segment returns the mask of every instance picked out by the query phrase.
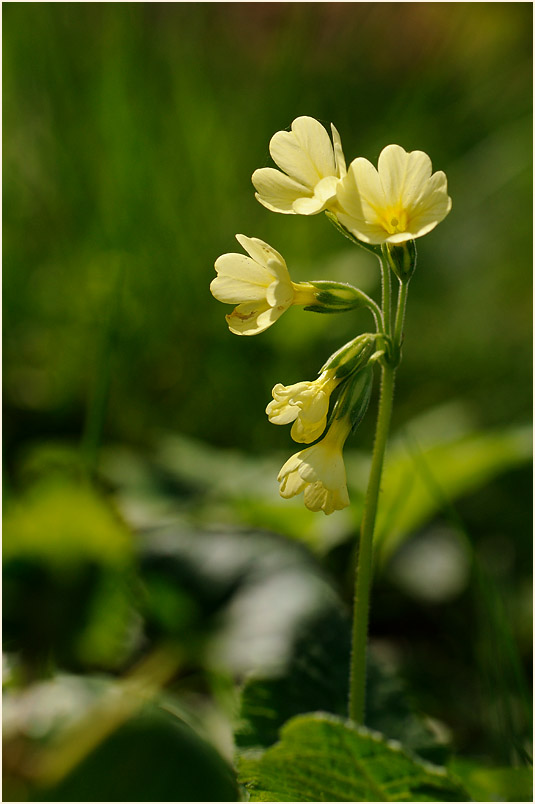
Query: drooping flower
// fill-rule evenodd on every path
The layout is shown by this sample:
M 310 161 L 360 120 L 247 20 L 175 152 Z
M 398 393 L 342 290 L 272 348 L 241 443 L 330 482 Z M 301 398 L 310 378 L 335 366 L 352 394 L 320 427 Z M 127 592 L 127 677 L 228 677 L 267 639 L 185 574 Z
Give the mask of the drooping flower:
M 359 157 L 350 164 L 347 174 L 337 185 L 338 208 L 336 214 L 339 221 L 360 240 L 372 244 L 390 243 L 399 244 L 425 235 L 444 219 L 451 209 L 451 199 L 447 193 L 447 177 L 441 170 L 432 174 L 432 164 L 428 155 L 421 151 L 406 152 L 400 145 L 387 145 L 380 154 L 377 169 L 365 158 Z
M 292 422 L 291 436 L 295 441 L 308 444 L 316 440 L 323 432 L 326 426 L 330 395 L 341 380 L 335 377 L 336 369 L 325 370 L 315 381 L 305 381 L 287 386 L 280 384 L 275 385 L 272 391 L 273 401 L 267 405 L 266 412 L 271 423 L 278 424 L 288 424 Z
M 273 168 L 260 168 L 253 173 L 252 181 L 257 191 L 256 197 L 259 202 L 272 211 L 288 214 L 312 215 L 321 212 L 335 202 L 337 182 L 346 174 L 346 166 L 339 133 L 331 123 L 333 143 L 325 128 L 314 118 L 303 116 L 295 119 L 291 125 L 291 131 L 279 131 L 271 139 L 269 148 L 272 158 L 281 170 Z
M 284 259 L 276 250 L 261 240 L 238 234 L 236 238 L 249 256 L 237 253 L 228 253 L 221 256 L 216 260 L 215 267 L 218 276 L 211 282 L 210 289 L 215 298 L 225 303 L 236 304 L 235 308 L 226 318 L 230 331 L 239 335 L 254 335 L 262 332 L 270 326 L 292 305 L 298 304 L 307 305 L 314 303 L 317 290 L 310 284 L 292 282 Z
M 291 456 L 281 469 L 278 478 L 280 485 L 280 495 L 285 498 L 290 498 L 303 492 L 305 505 L 311 511 L 323 510 L 325 514 L 330 514 L 349 505 L 345 467 L 342 452 L 343 446 L 351 428 L 348 417 L 334 420 L 324 438 L 320 442 Z

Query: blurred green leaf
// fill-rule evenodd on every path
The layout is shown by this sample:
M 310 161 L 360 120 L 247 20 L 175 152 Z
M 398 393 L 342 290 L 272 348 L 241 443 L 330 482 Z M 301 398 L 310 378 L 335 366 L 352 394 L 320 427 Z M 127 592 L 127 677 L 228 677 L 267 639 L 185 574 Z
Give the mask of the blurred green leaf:
M 423 441 L 418 438 L 418 428 L 408 424 L 394 442 L 386 463 L 378 514 L 376 536 L 378 560 L 382 563 L 386 562 L 403 540 L 420 528 L 444 509 L 444 501 L 452 502 L 473 492 L 506 471 L 529 463 L 532 452 L 532 433 L 529 427 L 515 427 L 485 432 L 469 431 L 457 437 L 442 439 L 438 427 L 434 436 Z
M 52 788 L 38 788 L 32 791 L 31 801 L 238 801 L 238 792 L 232 769 L 212 747 L 181 721 L 156 707 L 146 707 L 144 711 L 134 717 L 105 740 L 64 779 Z
M 58 572 L 67 571 L 72 567 L 88 561 L 95 561 L 100 565 L 123 566 L 131 560 L 133 547 L 130 533 L 119 517 L 91 486 L 54 478 L 46 478 L 28 489 L 20 498 L 11 501 L 5 512 L 3 543 L 4 558 L 8 560 L 25 557 L 39 557 Z
M 453 773 L 460 778 L 468 791 L 473 801 L 499 801 L 516 802 L 533 801 L 533 769 L 529 767 L 513 767 L 497 768 L 481 767 L 473 762 L 461 759 L 456 759 L 449 764 Z
M 467 801 L 468 797 L 461 785 L 442 768 L 428 764 L 409 754 L 397 743 L 388 741 L 379 734 L 357 726 L 347 720 L 321 713 L 296 717 L 282 728 L 280 741 L 261 754 L 241 758 L 239 762 L 239 779 L 248 787 L 251 801 Z
M 9 502 L 4 516 L 4 643 L 7 650 L 20 652 L 34 672 L 40 673 L 40 665 L 53 657 L 62 664 L 80 663 L 91 666 L 116 667 L 123 661 L 131 645 L 133 620 L 132 614 L 134 557 L 132 537 L 124 523 L 103 498 L 89 486 L 57 476 L 40 481 Z

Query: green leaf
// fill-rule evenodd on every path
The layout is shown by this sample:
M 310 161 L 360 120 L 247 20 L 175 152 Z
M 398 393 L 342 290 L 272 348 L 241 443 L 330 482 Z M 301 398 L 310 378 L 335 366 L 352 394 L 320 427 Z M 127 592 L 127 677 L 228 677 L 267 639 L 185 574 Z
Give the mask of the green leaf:
M 381 735 L 347 721 L 321 712 L 297 717 L 287 723 L 282 730 L 280 741 L 262 754 L 242 758 L 239 765 L 241 782 L 247 785 L 251 801 L 468 801 L 467 793 L 445 769 L 425 763 L 403 749 L 399 743 L 389 742 Z
M 429 412 L 408 424 L 393 442 L 385 464 L 375 537 L 378 562 L 385 563 L 405 539 L 432 519 L 452 502 L 480 488 L 504 472 L 529 462 L 532 454 L 532 433 L 530 427 L 513 427 L 501 430 L 475 431 L 464 420 L 466 416 L 461 406 L 449 405 Z M 352 477 L 360 478 L 364 473 L 361 459 L 348 453 L 346 460 L 349 483 Z
M 22 495 L 11 499 L 4 515 L 4 634 L 12 651 L 18 652 L 37 674 L 54 659 L 62 666 L 85 664 L 110 668 L 119 666 L 130 650 L 135 619 L 132 612 L 134 565 L 133 537 L 106 498 L 88 485 L 57 475 L 35 482 Z
M 63 779 L 52 787 L 41 787 L 32 791 L 31 800 L 46 801 L 238 801 L 238 790 L 232 769 L 220 756 L 214 748 L 180 720 L 153 706 L 147 706 L 145 710 L 124 724 L 99 745 Z

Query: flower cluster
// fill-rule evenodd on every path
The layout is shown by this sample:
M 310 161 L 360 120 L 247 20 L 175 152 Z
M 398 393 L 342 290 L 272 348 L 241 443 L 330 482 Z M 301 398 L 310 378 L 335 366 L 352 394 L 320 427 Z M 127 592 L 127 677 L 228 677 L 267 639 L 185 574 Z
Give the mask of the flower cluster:
M 349 504 L 342 450 L 349 433 L 359 425 L 370 399 L 374 362 L 392 359 L 392 338 L 379 305 L 352 285 L 327 281 L 292 282 L 285 259 L 271 246 L 257 238 L 235 235 L 246 254 L 226 253 L 214 263 L 217 274 L 210 287 L 215 299 L 236 306 L 226 318 L 230 331 L 239 335 L 255 335 L 269 328 L 291 305 L 322 313 L 341 312 L 367 306 L 374 316 L 377 332 L 357 336 L 328 359 L 315 380 L 273 386 L 273 399 L 265 409 L 272 424 L 292 424 L 291 435 L 296 442 L 312 445 L 293 455 L 279 471 L 280 494 L 287 499 L 303 492 L 306 508 L 328 514 Z M 416 254 L 414 240 L 430 232 L 452 209 L 444 172 L 433 172 L 430 158 L 422 151 L 406 152 L 400 145 L 388 145 L 380 152 L 377 169 L 364 157 L 355 158 L 347 168 L 338 131 L 331 125 L 332 139 L 318 120 L 301 116 L 292 122 L 290 131 L 278 131 L 271 139 L 269 151 L 278 169 L 267 167 L 254 171 L 252 178 L 257 200 L 269 210 L 285 214 L 315 215 L 323 211 L 346 236 L 365 247 L 381 250 L 400 283 L 407 283 L 415 268 Z

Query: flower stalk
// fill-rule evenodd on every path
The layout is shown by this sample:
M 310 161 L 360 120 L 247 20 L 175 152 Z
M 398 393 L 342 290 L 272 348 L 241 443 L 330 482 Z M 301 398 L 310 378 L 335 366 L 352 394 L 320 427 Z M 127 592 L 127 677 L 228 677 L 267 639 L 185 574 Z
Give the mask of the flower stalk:
M 350 674 L 349 716 L 355 723 L 364 723 L 366 679 L 366 661 L 370 595 L 373 576 L 373 543 L 382 472 L 392 413 L 396 371 L 401 358 L 401 349 L 403 338 L 403 328 L 410 276 L 406 281 L 400 280 L 394 324 L 394 329 L 391 339 L 392 353 L 382 363 L 381 387 L 372 460 L 361 526 L 354 601 Z M 381 262 L 383 287 L 383 314 L 390 330 L 390 302 L 391 290 L 389 262 L 384 246 L 384 256 Z
M 373 539 L 384 457 L 391 419 L 396 369 L 386 363 L 382 364 L 381 390 L 373 454 L 361 528 L 354 601 L 350 682 L 349 717 L 357 723 L 364 723 L 366 674 L 366 653 L 369 615 L 369 604 L 373 570 Z
M 292 424 L 291 438 L 308 446 L 288 458 L 278 476 L 281 497 L 290 498 L 302 494 L 306 508 L 329 515 L 350 505 L 342 450 L 347 437 L 358 428 L 370 401 L 375 363 L 381 366 L 381 386 L 373 453 L 360 534 L 360 545 L 356 578 L 351 662 L 349 715 L 356 723 L 364 722 L 367 636 L 373 569 L 373 542 L 383 466 L 392 412 L 396 371 L 400 361 L 408 286 L 416 266 L 416 239 L 430 233 L 449 213 L 452 203 L 448 195 L 446 175 L 441 171 L 433 173 L 430 157 L 422 151 L 407 152 L 401 145 L 391 144 L 381 150 L 376 169 L 366 158 L 356 157 L 347 168 L 338 131 L 331 125 L 332 138 L 318 121 L 304 115 L 293 121 L 289 130 L 276 132 L 270 142 L 270 153 L 278 169 L 267 167 L 254 171 L 252 178 L 258 201 L 269 210 L 282 214 L 314 216 L 322 211 L 342 236 L 380 259 L 382 283 L 382 305 L 351 284 L 322 280 L 299 283 L 292 282 L 284 257 L 263 241 L 238 234 L 236 238 L 248 255 L 231 253 L 220 256 L 215 264 L 217 276 L 211 283 L 212 294 L 221 302 L 237 305 L 226 318 L 230 331 L 238 335 L 260 335 L 292 306 L 302 306 L 307 312 L 339 314 L 367 306 L 374 318 L 377 331 L 358 335 L 329 357 L 314 380 L 275 385 L 266 412 L 273 425 Z M 397 306 L 392 315 L 392 272 L 398 281 Z

